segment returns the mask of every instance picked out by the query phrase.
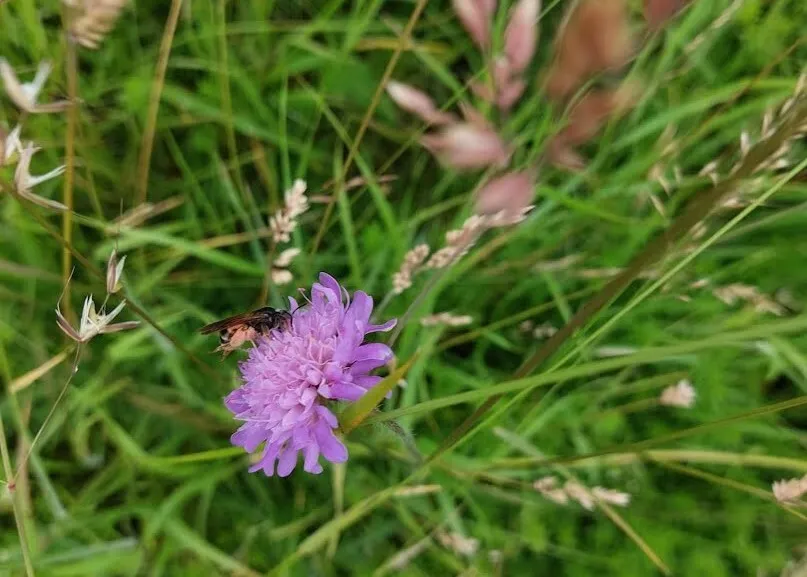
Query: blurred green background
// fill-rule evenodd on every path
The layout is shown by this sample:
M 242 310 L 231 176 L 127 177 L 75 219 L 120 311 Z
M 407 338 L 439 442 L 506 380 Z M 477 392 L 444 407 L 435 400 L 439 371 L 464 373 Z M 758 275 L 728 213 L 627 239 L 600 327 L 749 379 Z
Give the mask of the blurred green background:
M 285 480 L 247 473 L 248 457 L 228 440 L 236 425 L 221 400 L 237 383 L 237 353 L 224 361 L 208 353 L 217 343 L 196 333 L 201 325 L 259 304 L 268 258 L 267 221 L 296 177 L 307 180 L 312 204 L 289 244 L 302 250 L 291 266 L 294 282 L 268 291 L 271 305 L 311 284 L 320 270 L 383 301 L 406 252 L 423 241 L 435 248 L 473 212 L 473 191 L 481 177 L 447 171 L 416 143 L 424 128 L 377 91 L 385 76 L 426 88 L 438 103 L 475 100 L 464 83 L 485 66 L 445 0 L 183 1 L 174 36 L 163 37 L 172 2 L 145 0 L 129 4 L 97 51 L 69 45 L 62 25 L 65 7 L 53 1 L 9 0 L 0 4 L 0 53 L 26 81 L 44 59 L 54 66 L 39 100 L 66 99 L 76 78 L 76 114 L 24 114 L 3 94 L 0 112 L 6 131 L 21 122 L 23 138 L 43 147 L 32 164 L 35 175 L 66 162 L 69 172 L 34 189 L 41 196 L 74 203 L 70 217 L 35 206 L 9 193 L 15 167 L 3 167 L 0 200 L 0 410 L 9 458 L 0 488 L 0 575 L 25 575 L 26 559 L 36 575 L 640 575 L 779 576 L 805 553 L 805 511 L 773 500 L 771 482 L 807 474 L 805 297 L 807 293 L 807 185 L 803 174 L 804 142 L 792 142 L 788 168 L 730 181 L 742 134 L 759 141 L 763 117 L 793 95 L 806 58 L 807 4 L 800 0 L 695 1 L 657 34 L 643 31 L 641 2 L 629 4 L 641 49 L 624 74 L 643 86 L 635 107 L 580 150 L 589 160 L 581 174 L 544 166 L 531 215 L 519 226 L 488 231 L 466 257 L 443 274 L 424 272 L 403 295 L 388 296 L 383 317 L 410 315 L 394 351 L 401 362 L 421 350 L 402 387 L 383 403 L 423 455 L 433 454 L 500 384 L 515 385 L 458 445 L 425 468 L 417 466 L 406 443 L 378 419 L 349 434 L 350 462 L 313 477 L 299 469 Z M 713 187 L 701 170 L 714 160 L 740 202 L 700 216 L 698 232 L 670 243 L 657 265 L 641 267 L 634 283 L 571 336 L 523 382 L 513 381 L 514 372 L 547 342 L 530 327 L 560 327 L 685 210 Z M 74 321 L 86 294 L 103 300 L 105 262 L 113 248 L 127 255 L 124 320 L 142 320 L 138 330 L 99 337 L 83 347 L 75 376 L 70 374 L 75 351 L 56 326 L 54 311 L 70 270 L 76 268 L 61 306 Z M 539 89 L 538 75 L 552 59 L 552 40 L 569 2 L 543 2 L 539 44 L 527 94 L 503 125 L 521 166 L 535 160 L 562 120 Z M 576 503 L 554 504 L 531 486 L 547 474 L 630 493 L 630 506 L 586 510 Z M 658 405 L 660 390 L 682 379 L 692 382 L 698 398 L 691 410 Z M 467 328 L 423 327 L 418 319 L 444 310 L 474 317 Z M 756 299 L 720 300 L 720 287 L 754 286 Z M 155 82 L 162 41 L 170 51 L 163 85 Z M 154 142 L 148 173 L 138 162 L 144 142 Z M 451 546 L 450 537 L 474 540 L 470 556 Z M 510 3 L 501 2 L 495 30 L 502 32 Z M 159 102 L 152 140 L 148 134 L 150 103 Z M 653 175 L 656 167 L 672 185 L 668 195 Z M 365 178 L 359 187 L 345 189 L 344 176 Z M 141 210 L 127 226 L 114 221 Z M 75 250 L 65 258 L 65 238 Z

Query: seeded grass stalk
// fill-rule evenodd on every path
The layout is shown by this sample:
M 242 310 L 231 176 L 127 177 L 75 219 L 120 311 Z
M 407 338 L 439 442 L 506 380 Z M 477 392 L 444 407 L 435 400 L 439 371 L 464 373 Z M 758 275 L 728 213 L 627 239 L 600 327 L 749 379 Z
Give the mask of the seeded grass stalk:
M 533 217 L 503 233 L 492 231 L 430 288 L 415 314 L 454 313 L 475 319 L 471 327 L 426 327 L 411 321 L 394 344 L 399 363 L 420 354 L 400 387 L 345 438 L 351 457 L 339 478 L 326 462 L 320 477 L 297 470 L 285 480 L 249 474 L 250 456 L 227 441 L 238 426 L 221 401 L 241 383 L 237 369 L 244 352 L 221 361 L 198 326 L 248 308 L 260 298 L 278 196 L 297 177 L 308 182 L 312 209 L 301 218 L 291 246 L 309 246 L 323 227 L 316 254 L 305 250 L 292 263 L 293 282 L 268 290 L 280 303 L 325 270 L 346 286 L 382 301 L 406 252 L 423 242 L 436 249 L 468 211 L 479 174 L 447 172 L 416 144 L 432 127 L 400 112 L 381 90 L 393 53 L 400 53 L 389 78 L 427 91 L 444 113 L 479 104 L 469 83 L 490 81 L 515 2 L 498 2 L 491 49 L 480 53 L 447 3 L 427 2 L 406 34 L 416 3 L 225 3 L 184 3 L 180 9 L 156 116 L 146 204 L 138 205 L 143 140 L 170 2 L 103 0 L 122 7 L 93 49 L 78 45 L 79 113 L 74 144 L 72 237 L 66 239 L 60 214 L 0 191 L 0 359 L 4 382 L 17 392 L 0 400 L 10 463 L 21 462 L 53 407 L 71 368 L 52 311 L 61 288 L 62 252 L 71 254 L 73 304 L 106 286 L 102 268 L 114 246 L 128 256 L 123 290 L 133 317 L 151 321 L 133 332 L 101 336 L 82 355 L 81 366 L 43 429 L 19 477 L 15 496 L 0 490 L 6 572 L 24 575 L 26 558 L 11 516 L 17 498 L 35 574 L 107 575 L 240 574 L 480 574 L 644 575 L 657 569 L 632 539 L 601 511 L 550 503 L 532 485 L 556 467 L 530 458 L 483 427 L 425 467 L 416 456 L 433 454 L 480 404 L 500 393 L 508 407 L 490 425 L 512 432 L 551 457 L 582 459 L 563 464 L 581 485 L 631 493 L 631 506 L 614 510 L 676 575 L 702 572 L 780 575 L 798 549 L 799 506 L 784 510 L 771 499 L 773 481 L 804 475 L 802 406 L 783 405 L 807 391 L 803 310 L 804 183 L 780 169 L 741 179 L 757 192 L 732 196 L 747 204 L 779 187 L 749 213 L 745 203 L 718 210 L 698 240 L 672 243 L 662 266 L 647 267 L 612 305 L 589 318 L 528 376 L 512 377 L 519 365 L 546 345 L 549 333 L 521 329 L 520 322 L 559 329 L 684 211 L 684 200 L 709 195 L 709 177 L 696 175 L 713 161 L 724 176 L 759 133 L 765 111 L 792 94 L 805 59 L 804 12 L 791 0 L 772 0 L 760 11 L 747 3 L 691 2 L 638 50 L 627 77 L 642 84 L 637 106 L 578 150 L 589 162 L 580 175 L 543 164 L 536 181 Z M 56 69 L 36 103 L 70 103 L 66 50 L 54 5 L 0 1 L 3 54 L 24 83 L 48 59 Z M 553 37 L 569 3 L 542 2 L 536 59 L 522 76 L 529 86 L 500 126 L 517 149 L 509 170 L 521 170 L 542 158 L 548 139 L 566 128 L 540 88 L 554 56 Z M 1 132 L 23 123 L 21 137 L 41 147 L 29 167 L 35 176 L 67 162 L 67 114 L 21 114 L 6 96 Z M 599 410 L 649 397 L 684 378 L 698 391 L 694 407 L 599 415 Z M 739 285 L 756 290 L 784 312 L 778 319 L 744 301 L 722 302 L 712 290 Z M 415 274 L 412 287 L 386 302 L 381 319 L 402 318 L 429 278 Z M 35 187 L 39 199 L 64 201 L 64 175 Z M 631 27 L 643 37 L 642 9 L 631 3 Z M 803 144 L 794 140 L 787 161 L 801 164 Z M 651 170 L 657 164 L 667 182 L 669 195 Z M 624 70 L 596 79 L 611 85 Z M 400 424 L 395 436 L 378 425 Z M 689 468 L 672 471 L 657 461 Z
M 802 98 L 773 136 L 755 146 L 732 176 L 721 182 L 705 195 L 700 196 L 690 203 L 685 211 L 668 229 L 632 260 L 631 264 L 579 310 L 570 321 L 551 337 L 541 348 L 528 358 L 516 372 L 517 376 L 528 374 L 555 353 L 570 336 L 585 324 L 635 280 L 644 269 L 657 261 L 699 221 L 707 216 L 723 196 L 739 183 L 740 179 L 750 176 L 756 168 L 776 151 L 782 143 L 791 137 L 807 119 L 807 99 Z M 458 442 L 464 439 L 474 426 L 502 397 L 494 396 L 485 401 L 462 425 L 453 431 L 449 437 L 428 460 L 433 460 Z M 511 406 L 519 401 L 528 392 L 523 392 L 501 408 L 499 412 L 486 420 L 483 426 L 488 425 Z

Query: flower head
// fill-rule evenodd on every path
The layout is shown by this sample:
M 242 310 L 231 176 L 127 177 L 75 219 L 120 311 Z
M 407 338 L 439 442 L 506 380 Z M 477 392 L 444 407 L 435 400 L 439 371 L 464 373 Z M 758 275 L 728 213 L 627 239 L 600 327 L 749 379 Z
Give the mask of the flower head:
M 364 343 L 365 336 L 372 332 L 389 330 L 396 324 L 394 319 L 380 326 L 369 323 L 373 305 L 372 297 L 358 290 L 351 301 L 346 292 L 332 276 L 322 273 L 312 288 L 310 304 L 300 308 L 294 299 L 289 299 L 294 314 L 289 327 L 283 331 L 274 331 L 270 338 L 260 340 L 240 367 L 244 384 L 224 399 L 226 406 L 243 424 L 231 439 L 232 443 L 254 453 L 263 444 L 262 456 L 249 471 L 261 470 L 269 477 L 276 472 L 282 477 L 289 475 L 296 466 L 299 452 L 303 454 L 305 471 L 316 474 L 323 470 L 319 462 L 320 455 L 332 462 L 345 462 L 348 457 L 347 449 L 334 433 L 338 425 L 337 418 L 327 405 L 329 401 L 355 401 L 382 378 L 369 375 L 371 371 L 386 364 L 392 357 L 392 349 L 381 343 Z
M 139 321 L 129 321 L 111 324 L 114 319 L 118 316 L 125 306 L 127 301 L 123 301 L 108 314 L 102 304 L 101 311 L 97 310 L 92 296 L 86 296 L 78 330 L 71 326 L 62 313 L 58 304 L 56 309 L 57 325 L 71 339 L 79 343 L 86 343 L 99 334 L 105 334 L 132 329 L 139 326 Z

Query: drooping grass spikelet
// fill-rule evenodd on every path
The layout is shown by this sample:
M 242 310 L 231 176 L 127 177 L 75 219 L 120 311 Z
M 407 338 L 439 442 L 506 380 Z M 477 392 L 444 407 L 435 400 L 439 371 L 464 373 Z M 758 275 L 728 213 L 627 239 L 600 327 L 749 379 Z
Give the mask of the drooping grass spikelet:
M 430 247 L 425 243 L 417 246 L 406 253 L 404 260 L 399 270 L 394 274 L 392 279 L 393 285 L 393 294 L 400 294 L 412 285 L 412 279 L 415 274 L 421 270 L 421 265 L 428 255 L 430 251 Z
M 778 481 L 773 483 L 772 490 L 774 496 L 779 503 L 795 504 L 807 491 L 807 474 L 804 477 Z
M 713 289 L 714 296 L 726 304 L 732 306 L 738 302 L 743 301 L 752 304 L 757 312 L 773 314 L 777 316 L 781 316 L 785 314 L 785 309 L 773 299 L 761 292 L 757 287 L 741 283 L 735 283 Z
M 426 263 L 425 268 L 432 269 L 440 269 L 445 267 L 466 254 L 474 244 L 480 235 L 486 228 L 486 221 L 485 217 L 477 215 L 473 215 L 465 221 L 460 229 L 448 231 L 445 236 L 446 240 L 446 245 L 442 248 L 434 253 Z
M 37 176 L 33 176 L 30 172 L 30 165 L 32 157 L 40 149 L 35 147 L 32 142 L 28 142 L 24 148 L 19 149 L 19 156 L 17 165 L 14 176 L 14 181 L 16 193 L 21 197 L 37 205 L 47 208 L 58 210 L 67 210 L 66 206 L 60 202 L 45 198 L 31 192 L 31 188 L 46 181 L 59 176 L 64 172 L 64 165 L 58 167 L 45 174 Z
M 35 77 L 29 82 L 21 82 L 13 68 L 4 58 L 0 58 L 0 74 L 6 93 L 18 108 L 30 114 L 51 113 L 64 111 L 70 103 L 66 99 L 44 104 L 38 104 L 37 99 L 51 71 L 51 64 L 46 61 L 40 62 Z
M 421 318 L 421 326 L 435 326 L 442 325 L 452 327 L 466 326 L 473 323 L 473 317 L 469 315 L 455 315 L 449 312 L 441 312 Z
M 293 275 L 288 269 L 288 268 L 293 260 L 301 251 L 297 248 L 290 248 L 281 252 L 272 264 L 272 269 L 271 273 L 273 283 L 277 285 L 285 285 L 291 283 L 293 279 Z
M 592 511 L 598 500 L 611 505 L 626 507 L 630 504 L 631 495 L 622 491 L 596 486 L 590 489 L 577 481 L 569 480 L 561 487 L 559 487 L 557 478 L 553 476 L 549 476 L 536 480 L 532 487 L 547 499 L 561 505 L 567 504 L 570 500 L 575 501 L 588 511 Z
M 70 31 L 76 42 L 85 48 L 94 49 L 98 48 L 106 35 L 113 29 L 127 0 L 85 0 L 81 2 L 65 2 L 69 5 L 77 8 L 81 11 L 71 22 Z
M 297 179 L 291 188 L 285 192 L 285 206 L 270 218 L 270 226 L 274 242 L 279 243 L 290 241 L 290 236 L 297 227 L 299 217 L 309 209 L 309 203 L 306 194 L 307 185 L 304 180 Z
M 479 540 L 472 537 L 467 537 L 458 533 L 452 532 L 453 533 L 437 532 L 436 537 L 442 545 L 458 554 L 465 556 L 472 556 L 479 550 Z
M 664 389 L 659 397 L 659 404 L 666 406 L 682 408 L 690 408 L 694 405 L 696 398 L 696 391 L 690 382 L 683 378 L 681 381 Z

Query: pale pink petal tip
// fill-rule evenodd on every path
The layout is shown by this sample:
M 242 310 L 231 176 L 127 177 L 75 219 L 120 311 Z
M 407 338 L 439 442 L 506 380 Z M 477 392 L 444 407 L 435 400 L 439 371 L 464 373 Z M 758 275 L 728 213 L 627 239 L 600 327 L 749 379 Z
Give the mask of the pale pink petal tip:
M 467 123 L 446 126 L 441 132 L 424 136 L 421 140 L 422 145 L 428 149 L 444 163 L 458 170 L 481 168 L 491 166 L 505 166 L 509 159 L 511 152 L 494 130 Z
M 407 84 L 394 81 L 390 81 L 385 88 L 388 94 L 398 106 L 404 110 L 420 117 L 426 122 L 430 124 L 448 124 L 456 121 L 456 119 L 452 114 L 441 111 L 436 107 L 432 99 L 425 93 Z
M 521 72 L 526 69 L 533 57 L 537 43 L 538 31 L 537 21 L 541 5 L 540 0 L 519 0 L 513 11 L 505 32 L 505 54 L 514 72 Z
M 490 25 L 493 12 L 495 9 L 495 3 L 488 0 L 453 0 L 452 2 L 455 13 L 470 36 L 473 40 L 480 48 L 485 49 L 490 45 Z
M 479 191 L 476 202 L 476 213 L 489 215 L 504 212 L 511 215 L 520 214 L 532 203 L 534 196 L 534 178 L 530 172 L 511 172 L 495 178 L 490 181 Z

